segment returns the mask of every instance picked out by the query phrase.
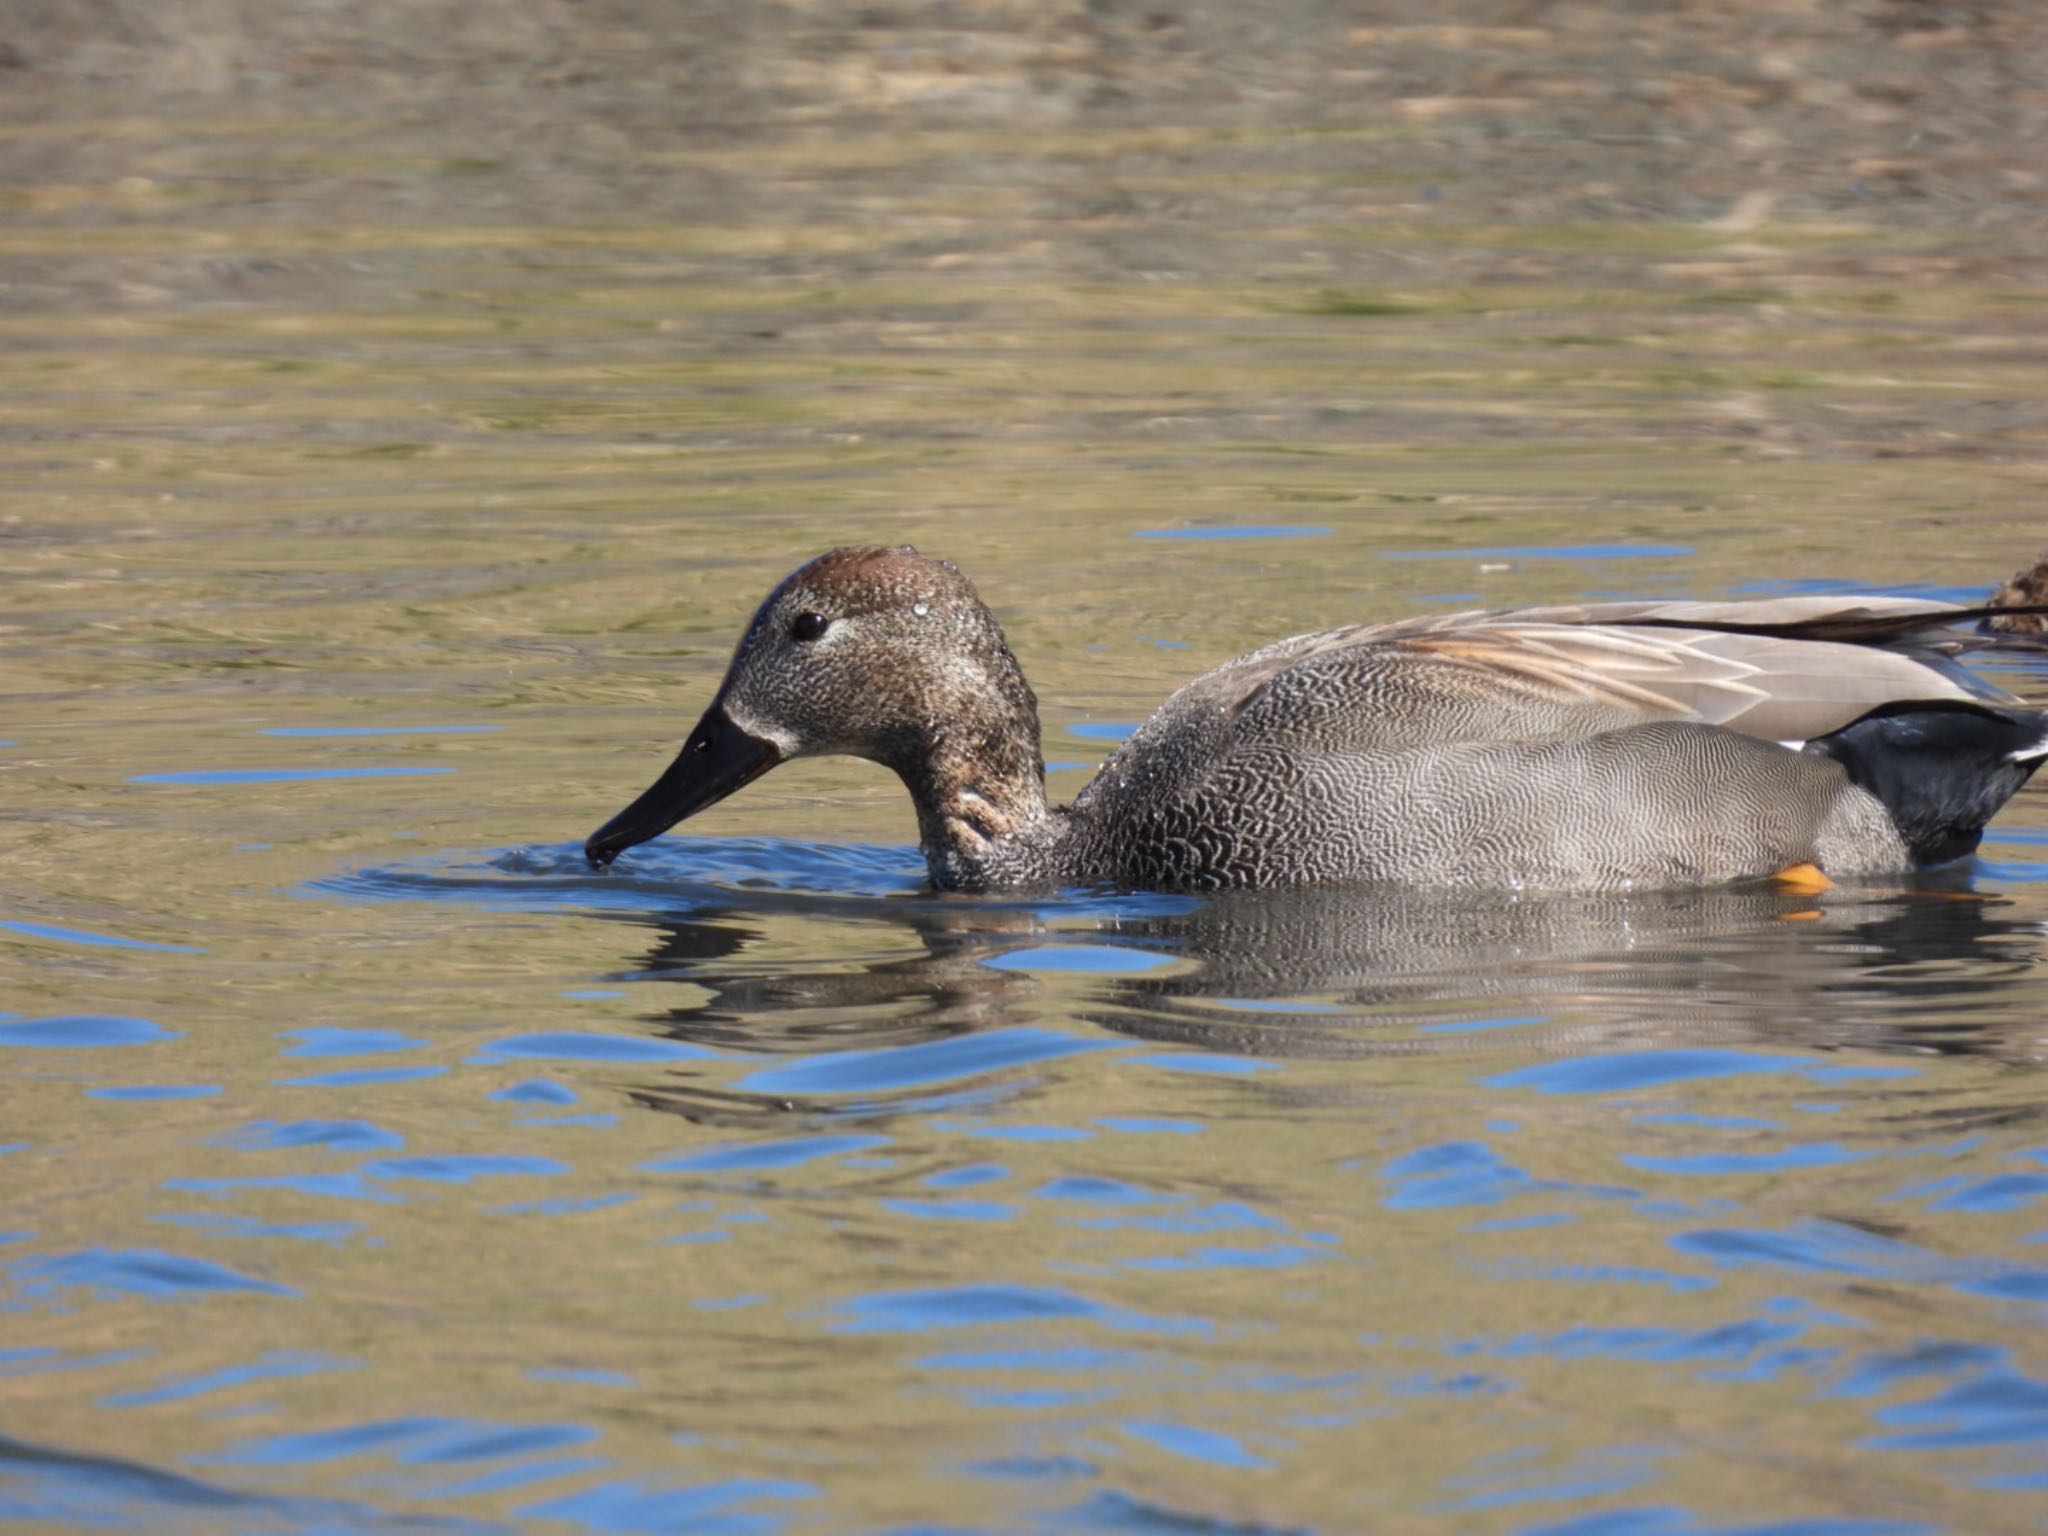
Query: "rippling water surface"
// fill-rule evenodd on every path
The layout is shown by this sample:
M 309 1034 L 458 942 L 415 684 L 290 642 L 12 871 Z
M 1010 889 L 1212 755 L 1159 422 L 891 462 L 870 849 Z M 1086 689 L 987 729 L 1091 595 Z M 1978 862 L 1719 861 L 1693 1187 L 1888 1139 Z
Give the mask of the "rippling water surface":
M 1456 129 L 1160 127 L 1114 113 L 1026 130 L 639 130 L 584 163 L 456 158 L 427 120 L 371 114 L 341 94 L 308 116 L 65 105 L 80 162 L 47 164 L 7 229 L 0 602 L 0 1072 L 0 1522 L 21 1530 L 562 1532 L 1540 1532 L 1555 1536 L 2031 1532 L 2048 1506 L 2048 798 L 2022 795 L 1971 864 L 1899 888 L 1717 891 L 1577 900 L 1379 892 L 1201 900 L 1107 893 L 964 900 L 926 891 L 901 790 L 868 764 L 800 763 L 595 876 L 579 842 L 666 763 L 758 595 L 801 557 L 849 538 L 912 539 L 978 578 L 1039 690 L 1061 797 L 1177 680 L 1254 643 L 1315 625 L 1475 604 L 1865 588 L 1980 596 L 2039 541 L 2043 294 L 2033 267 L 1910 265 L 1937 235 L 1868 217 L 1520 223 L 1521 176 Z M 2038 695 L 2048 668 L 2016 659 L 1998 675 Z

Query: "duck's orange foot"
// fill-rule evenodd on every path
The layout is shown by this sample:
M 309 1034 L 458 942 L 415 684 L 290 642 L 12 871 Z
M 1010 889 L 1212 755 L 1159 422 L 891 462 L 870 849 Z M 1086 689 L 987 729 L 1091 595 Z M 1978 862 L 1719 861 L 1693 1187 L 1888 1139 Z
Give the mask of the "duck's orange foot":
M 1791 893 L 1802 894 L 1816 894 L 1833 888 L 1834 883 L 1812 862 L 1802 862 L 1790 866 L 1773 876 L 1774 881 Z

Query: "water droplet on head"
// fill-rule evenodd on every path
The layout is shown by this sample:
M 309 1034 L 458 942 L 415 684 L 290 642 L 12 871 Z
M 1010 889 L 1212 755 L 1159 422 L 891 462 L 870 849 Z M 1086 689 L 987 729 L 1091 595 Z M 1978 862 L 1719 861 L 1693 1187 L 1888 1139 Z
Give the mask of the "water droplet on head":
M 921 617 L 927 616 L 929 612 L 929 604 L 921 601 L 914 605 L 913 611 L 916 616 Z

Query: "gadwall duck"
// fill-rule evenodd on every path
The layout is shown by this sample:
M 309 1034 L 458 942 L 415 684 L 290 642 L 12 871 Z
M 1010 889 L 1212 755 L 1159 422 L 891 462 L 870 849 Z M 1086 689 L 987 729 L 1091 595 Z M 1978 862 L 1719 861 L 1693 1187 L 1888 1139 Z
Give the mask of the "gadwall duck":
M 1180 891 L 1379 882 L 1589 890 L 1719 883 L 1779 876 L 1825 885 L 1825 874 L 1884 875 L 1955 858 L 1976 848 L 1984 824 L 2048 757 L 2048 717 L 1972 676 L 1953 658 L 1974 641 L 1944 627 L 1991 611 L 1898 597 L 1796 598 L 1737 603 L 1641 602 L 1467 613 L 1334 629 L 1278 641 L 1201 675 L 1177 691 L 1111 757 L 1070 807 L 1047 804 L 1036 700 L 995 619 L 958 568 L 901 546 L 834 549 L 797 569 L 772 591 L 741 638 L 723 683 L 670 769 L 585 844 L 599 868 L 792 758 L 842 752 L 891 767 L 910 790 L 933 886 L 971 891 L 1076 883 Z

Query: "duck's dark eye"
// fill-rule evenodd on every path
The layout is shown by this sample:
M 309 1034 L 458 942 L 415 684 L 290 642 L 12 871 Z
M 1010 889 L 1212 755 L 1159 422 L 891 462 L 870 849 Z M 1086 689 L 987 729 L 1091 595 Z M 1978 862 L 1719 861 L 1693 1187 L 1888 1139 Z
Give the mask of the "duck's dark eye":
M 831 621 L 820 613 L 808 611 L 798 615 L 792 622 L 789 631 L 792 638 L 800 642 L 815 641 L 825 633 Z

